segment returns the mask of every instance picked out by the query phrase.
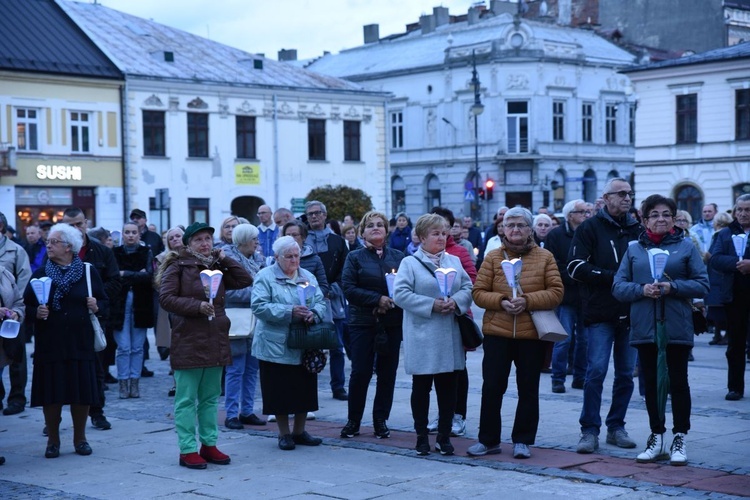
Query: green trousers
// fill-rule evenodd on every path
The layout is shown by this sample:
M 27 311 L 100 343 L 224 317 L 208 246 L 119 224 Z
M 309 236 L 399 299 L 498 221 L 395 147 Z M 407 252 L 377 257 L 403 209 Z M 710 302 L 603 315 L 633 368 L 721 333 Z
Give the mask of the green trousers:
M 180 370 L 175 370 L 174 375 L 176 386 L 174 415 L 180 451 L 181 455 L 198 451 L 195 435 L 195 424 L 197 415 L 199 439 L 201 443 L 210 446 L 215 446 L 218 438 L 218 424 L 217 419 L 218 403 L 221 392 L 221 378 L 224 367 L 214 367 Z

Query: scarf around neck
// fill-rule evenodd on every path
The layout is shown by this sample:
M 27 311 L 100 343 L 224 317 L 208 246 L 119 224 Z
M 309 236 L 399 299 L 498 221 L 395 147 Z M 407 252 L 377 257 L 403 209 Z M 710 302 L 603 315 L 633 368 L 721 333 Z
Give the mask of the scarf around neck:
M 203 265 L 208 268 L 211 269 L 218 259 L 218 256 L 214 256 L 213 251 L 209 256 L 205 256 L 193 250 L 189 246 L 184 248 L 187 253 L 195 258 Z
M 534 241 L 533 237 L 531 237 L 524 243 L 520 244 L 516 244 L 512 243 L 508 240 L 506 236 L 502 236 L 502 246 L 508 250 L 514 253 L 519 255 L 523 255 L 528 254 L 531 250 L 536 244 Z
M 45 266 L 45 272 L 55 286 L 55 290 L 52 299 L 52 309 L 57 311 L 61 310 L 61 300 L 70 290 L 73 284 L 82 279 L 84 264 L 77 255 L 73 255 L 73 260 L 69 266 L 61 266 L 49 260 L 47 262 Z
M 332 230 L 326 227 L 326 228 L 319 230 L 314 230 L 310 229 L 307 236 L 306 243 L 311 245 L 316 253 L 326 253 L 328 250 L 328 243 L 327 238 L 329 234 L 334 234 Z
M 421 250 L 424 255 L 435 265 L 439 268 L 440 266 L 440 261 L 445 252 L 444 250 L 439 252 L 436 254 L 432 254 L 428 252 L 423 248 Z

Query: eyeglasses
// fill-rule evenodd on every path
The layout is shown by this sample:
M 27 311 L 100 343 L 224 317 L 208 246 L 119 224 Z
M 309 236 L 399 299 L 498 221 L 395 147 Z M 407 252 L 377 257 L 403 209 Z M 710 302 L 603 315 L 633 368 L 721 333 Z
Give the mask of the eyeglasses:
M 686 224 L 688 223 L 687 219 L 681 218 L 677 219 L 676 218 L 674 222 L 677 224 L 682 224 L 682 223 Z
M 307 217 L 316 217 L 320 216 L 325 212 L 323 212 L 319 210 L 317 211 L 307 212 Z
M 660 218 L 669 219 L 673 217 L 673 214 L 669 212 L 659 213 L 654 212 L 648 215 L 647 218 L 652 219 L 656 219 Z
M 511 224 L 503 224 L 506 229 L 512 230 L 516 229 L 521 230 L 528 228 L 529 226 L 528 224 L 524 224 L 518 223 L 520 224 L 509 223 Z
M 230 225 L 232 224 L 228 224 L 223 226 L 223 229 L 232 229 L 238 226 L 238 224 Z
M 62 240 L 54 239 L 50 239 L 48 240 L 47 241 L 47 245 L 52 245 L 65 244 L 67 245 L 68 243 Z
M 629 197 L 634 199 L 635 193 L 634 191 L 630 191 L 620 190 L 622 191 L 604 193 L 610 195 L 616 195 L 621 198 Z
M 281 255 L 280 258 L 283 258 L 287 260 L 291 260 L 300 259 L 300 254 L 294 254 L 290 255 Z
M 568 213 L 573 214 L 580 214 L 591 215 L 592 213 L 592 211 L 588 210 L 574 210 L 576 211 L 571 211 Z

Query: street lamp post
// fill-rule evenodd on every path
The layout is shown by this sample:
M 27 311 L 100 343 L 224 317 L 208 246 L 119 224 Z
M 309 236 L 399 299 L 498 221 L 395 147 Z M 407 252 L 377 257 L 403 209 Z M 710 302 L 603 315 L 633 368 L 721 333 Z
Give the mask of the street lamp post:
M 474 124 L 474 183 L 474 196 L 479 217 L 481 218 L 481 209 L 479 203 L 479 197 L 478 195 L 480 179 L 479 172 L 478 147 L 478 116 L 484 111 L 484 106 L 481 101 L 480 90 L 480 83 L 476 67 L 475 51 L 472 49 L 472 76 L 471 83 L 474 93 L 474 102 L 470 109 L 473 116 Z

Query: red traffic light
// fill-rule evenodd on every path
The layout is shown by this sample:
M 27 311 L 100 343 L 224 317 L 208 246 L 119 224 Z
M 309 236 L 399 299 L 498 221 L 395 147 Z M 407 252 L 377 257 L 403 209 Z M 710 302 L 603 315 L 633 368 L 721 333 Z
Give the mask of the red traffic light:
M 489 179 L 485 181 L 485 187 L 488 189 L 492 189 L 494 186 L 494 181 L 490 179 Z

